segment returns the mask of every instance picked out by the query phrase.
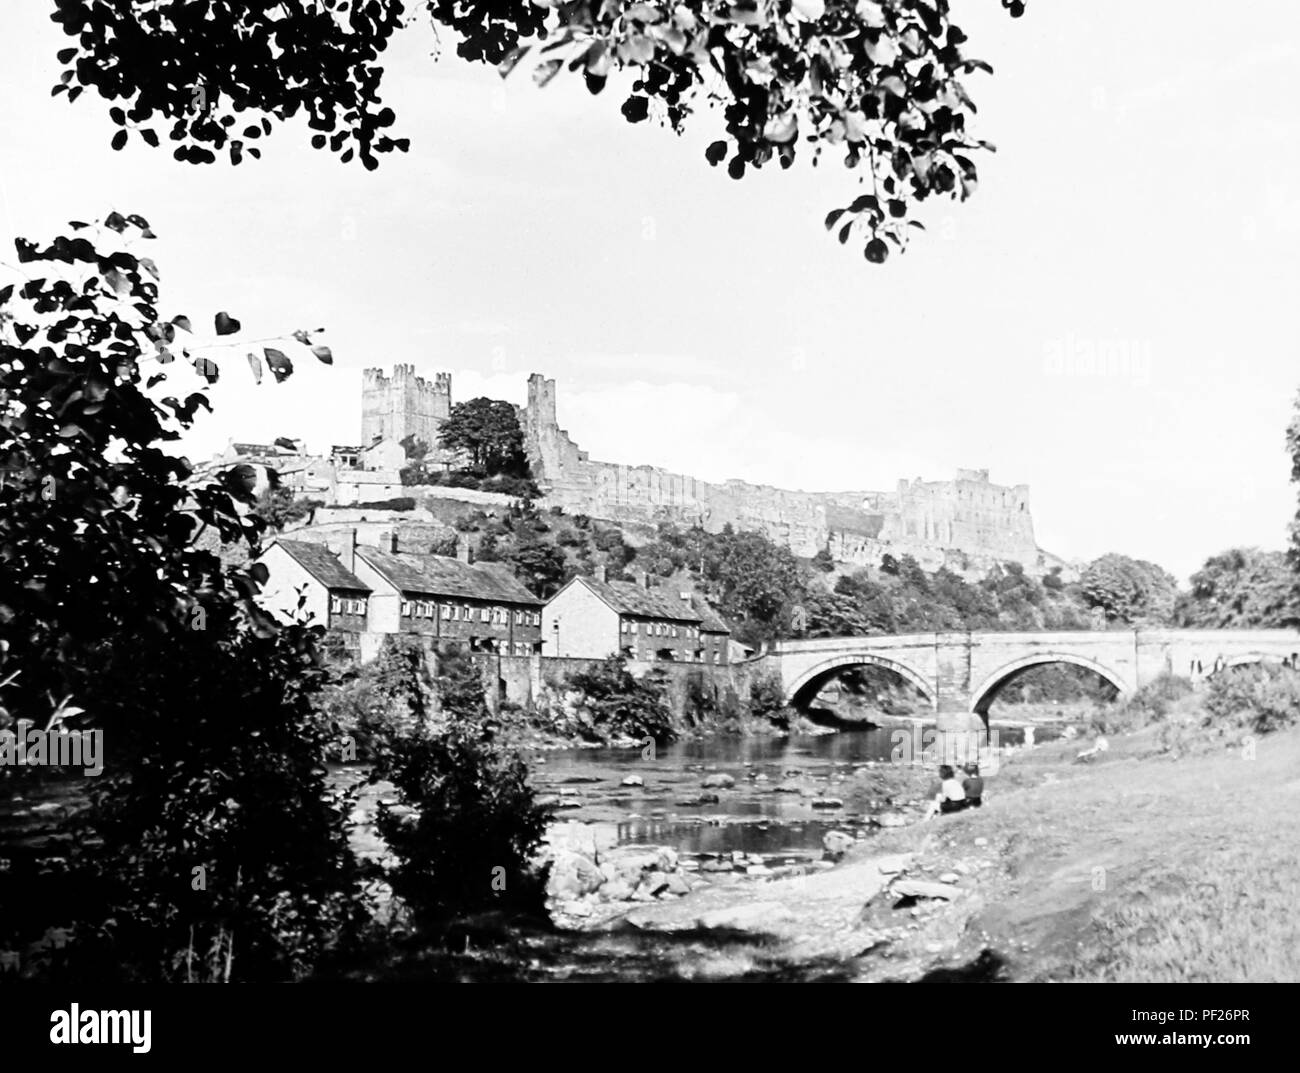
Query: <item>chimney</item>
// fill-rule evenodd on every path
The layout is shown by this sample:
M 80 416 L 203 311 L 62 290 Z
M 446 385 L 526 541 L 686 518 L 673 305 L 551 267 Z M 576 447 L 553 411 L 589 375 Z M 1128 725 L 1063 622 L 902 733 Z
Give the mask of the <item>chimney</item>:
M 648 590 L 651 588 L 650 575 L 645 571 L 639 571 L 636 575 L 636 582 L 639 587 Z
M 595 567 L 594 576 L 596 580 L 602 583 L 607 582 L 607 568 L 605 564 L 600 564 Z
M 385 535 L 384 550 L 395 555 L 398 551 L 399 543 L 397 530 L 395 528 Z
M 466 536 L 462 535 L 458 537 L 456 545 L 456 556 L 459 561 L 466 564 L 472 563 L 472 556 L 469 541 Z
M 344 535 L 340 551 L 341 565 L 350 573 L 355 571 L 355 562 L 357 542 L 357 528 L 351 528 Z

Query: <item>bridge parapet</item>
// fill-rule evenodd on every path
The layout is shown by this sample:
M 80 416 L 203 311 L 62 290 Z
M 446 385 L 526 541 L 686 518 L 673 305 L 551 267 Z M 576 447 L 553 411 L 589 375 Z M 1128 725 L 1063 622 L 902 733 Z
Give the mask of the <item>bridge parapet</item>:
M 1041 632 L 981 632 L 826 638 L 779 642 L 769 653 L 769 665 L 779 672 L 788 702 L 799 705 L 849 666 L 881 666 L 912 684 L 930 703 L 941 723 L 963 730 L 970 712 L 985 720 L 998 691 L 1009 681 L 1033 666 L 1050 663 L 1068 663 L 1087 668 L 1113 684 L 1119 693 L 1128 693 L 1167 673 L 1198 677 L 1223 666 L 1266 660 L 1300 665 L 1300 630 L 1173 630 L 1163 629 Z

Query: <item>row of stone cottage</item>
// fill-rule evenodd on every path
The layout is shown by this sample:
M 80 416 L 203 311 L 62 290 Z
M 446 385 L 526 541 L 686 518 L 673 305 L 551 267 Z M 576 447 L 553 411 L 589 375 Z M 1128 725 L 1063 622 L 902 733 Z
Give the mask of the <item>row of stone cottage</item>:
M 539 601 L 500 563 L 474 562 L 463 539 L 454 557 L 399 550 L 397 533 L 387 534 L 379 546 L 357 544 L 355 531 L 334 545 L 278 538 L 258 557 L 269 573 L 259 600 L 282 620 L 297 618 L 344 633 L 422 635 L 437 643 L 459 643 L 474 651 L 492 651 L 504 655 L 600 658 L 619 653 L 633 660 L 722 664 L 729 663 L 729 629 L 704 600 L 689 593 L 674 593 L 652 585 L 643 573 L 636 582 L 607 580 L 603 566 L 594 577 L 574 577 L 548 601 Z

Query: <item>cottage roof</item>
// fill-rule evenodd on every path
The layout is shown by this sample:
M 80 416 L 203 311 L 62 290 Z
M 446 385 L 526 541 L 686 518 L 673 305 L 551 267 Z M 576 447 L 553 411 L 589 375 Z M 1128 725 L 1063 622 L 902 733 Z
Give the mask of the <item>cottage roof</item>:
M 433 597 L 446 596 L 482 599 L 540 607 L 542 602 L 533 596 L 505 567 L 495 563 L 468 564 L 451 557 L 403 552 L 387 552 L 368 546 L 358 547 L 358 553 L 402 593 Z
M 694 605 L 701 618 L 700 629 L 705 632 L 730 634 L 730 629 L 713 608 L 701 597 L 697 595 L 693 600 Z
M 603 581 L 584 576 L 581 581 L 618 613 L 640 617 L 662 619 L 698 625 L 702 621 L 701 616 L 690 604 L 659 589 L 647 589 L 635 583 L 615 581 Z
M 301 541 L 278 539 L 274 543 L 278 545 L 305 569 L 313 577 L 329 589 L 340 589 L 367 593 L 371 591 L 367 585 L 345 568 L 335 554 L 326 545 Z

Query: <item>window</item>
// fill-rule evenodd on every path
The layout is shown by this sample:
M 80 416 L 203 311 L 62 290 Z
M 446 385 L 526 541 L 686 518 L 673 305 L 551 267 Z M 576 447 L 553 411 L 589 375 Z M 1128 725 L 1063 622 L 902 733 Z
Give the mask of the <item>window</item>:
M 467 621 L 472 621 L 473 615 L 473 608 L 466 604 L 463 609 L 463 618 Z
M 515 625 L 522 625 L 524 620 L 524 612 L 516 610 L 515 615 Z
M 400 615 L 403 617 L 409 617 L 411 612 L 411 606 L 409 601 L 401 600 Z
M 675 626 L 671 626 L 671 637 L 678 637 L 678 628 Z
M 453 609 L 448 605 L 441 605 L 441 618 L 444 620 L 448 620 L 452 617 L 451 613 Z
M 341 613 L 342 609 L 342 599 L 336 596 L 332 596 L 330 599 L 330 613 Z
M 486 607 L 482 607 L 480 613 L 480 621 L 485 622 L 489 622 L 493 620 L 492 609 Z

